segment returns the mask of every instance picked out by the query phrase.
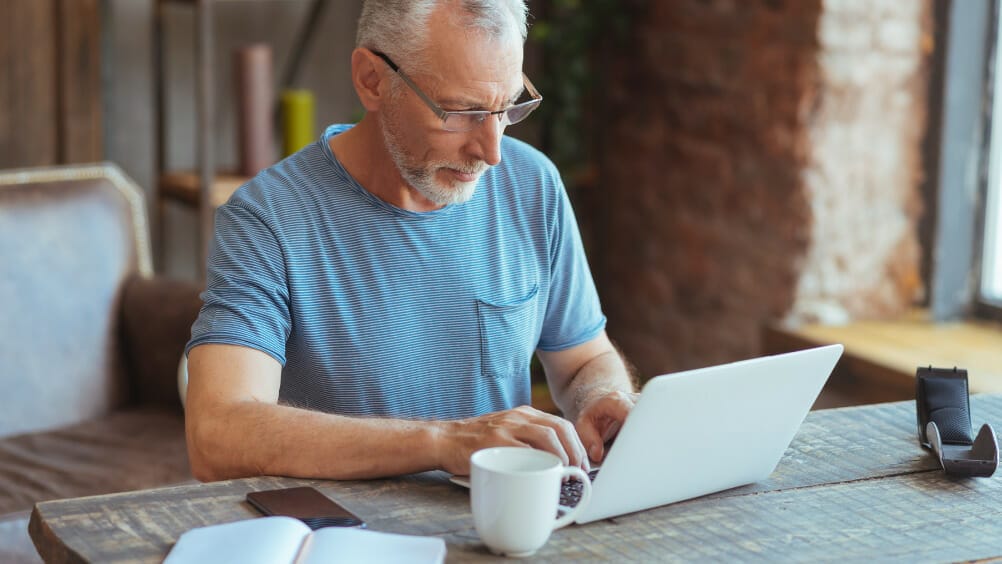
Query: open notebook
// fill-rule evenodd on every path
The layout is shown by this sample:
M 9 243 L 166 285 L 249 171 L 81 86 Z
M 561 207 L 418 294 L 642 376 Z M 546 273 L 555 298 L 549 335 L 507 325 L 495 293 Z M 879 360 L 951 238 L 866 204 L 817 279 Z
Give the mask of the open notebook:
M 165 564 L 212 563 L 268 564 L 373 563 L 441 564 L 446 556 L 446 546 L 442 538 L 393 534 L 355 528 L 329 527 L 312 531 L 303 522 L 290 517 L 272 516 L 192 529 L 181 535 L 165 560 Z

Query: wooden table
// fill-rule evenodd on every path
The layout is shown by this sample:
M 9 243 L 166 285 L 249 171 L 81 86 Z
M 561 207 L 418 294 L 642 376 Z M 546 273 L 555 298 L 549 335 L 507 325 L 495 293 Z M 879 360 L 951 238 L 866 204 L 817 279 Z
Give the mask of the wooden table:
M 849 560 L 952 561 L 1002 557 L 1002 472 L 993 478 L 959 479 L 945 477 L 931 455 L 917 444 L 914 401 L 811 412 L 774 474 L 767 481 L 693 500 L 582 526 L 574 525 L 556 532 L 530 562 L 699 560 L 704 561 Z M 342 482 L 265 477 L 39 503 L 34 509 L 28 530 L 45 560 L 111 562 L 121 561 L 160 562 L 180 534 L 190 528 L 256 517 L 255 511 L 243 500 L 248 491 L 311 484 L 353 510 L 378 531 L 441 536 L 448 543 L 448 562 L 499 560 L 487 552 L 473 529 L 467 491 L 449 483 L 443 473 L 431 472 L 396 479 Z M 972 396 L 972 414 L 976 427 L 985 421 L 1002 430 L 1002 395 Z

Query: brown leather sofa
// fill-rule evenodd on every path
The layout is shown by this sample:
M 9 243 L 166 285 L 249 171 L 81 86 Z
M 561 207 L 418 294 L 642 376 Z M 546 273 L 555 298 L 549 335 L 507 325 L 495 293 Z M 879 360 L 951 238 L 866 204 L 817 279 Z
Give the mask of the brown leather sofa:
M 0 171 L 0 562 L 38 561 L 26 529 L 31 508 L 38 501 L 148 488 L 192 480 L 185 447 L 183 414 L 177 391 L 178 362 L 201 304 L 195 284 L 153 278 L 145 207 L 141 190 L 113 164 Z

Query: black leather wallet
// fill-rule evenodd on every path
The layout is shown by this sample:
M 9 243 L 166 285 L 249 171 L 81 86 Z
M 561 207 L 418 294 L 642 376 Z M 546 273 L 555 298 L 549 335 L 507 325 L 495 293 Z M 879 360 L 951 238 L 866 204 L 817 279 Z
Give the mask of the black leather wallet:
M 918 367 L 916 374 L 916 407 L 919 441 L 922 445 L 933 450 L 947 474 L 961 476 L 992 476 L 999 464 L 998 445 L 994 431 L 988 423 L 984 424 L 975 438 L 972 434 L 967 370 L 955 368 L 949 369 L 929 367 Z

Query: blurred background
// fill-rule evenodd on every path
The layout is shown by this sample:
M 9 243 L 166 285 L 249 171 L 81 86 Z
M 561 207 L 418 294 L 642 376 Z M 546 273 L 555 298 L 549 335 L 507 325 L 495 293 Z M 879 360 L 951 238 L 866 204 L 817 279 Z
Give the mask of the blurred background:
M 613 337 L 643 377 L 834 341 L 847 342 L 848 355 L 841 366 L 845 390 L 873 389 L 867 397 L 830 396 L 830 405 L 912 397 L 914 366 L 941 361 L 986 366 L 979 390 L 1002 389 L 999 328 L 988 321 L 998 316 L 999 284 L 997 137 L 992 127 L 998 16 L 996 1 L 979 0 L 532 0 L 525 70 L 546 98 L 538 113 L 508 132 L 541 148 L 558 164 L 572 198 Z M 349 61 L 361 0 L 6 0 L 0 4 L 0 169 L 97 161 L 113 161 L 144 188 L 153 226 L 158 274 L 199 281 L 208 216 L 241 183 L 246 171 L 247 108 L 264 107 L 265 154 L 281 158 L 292 135 L 314 140 L 327 124 L 356 121 L 362 113 L 349 80 Z M 249 99 L 247 85 L 255 80 L 265 99 Z

